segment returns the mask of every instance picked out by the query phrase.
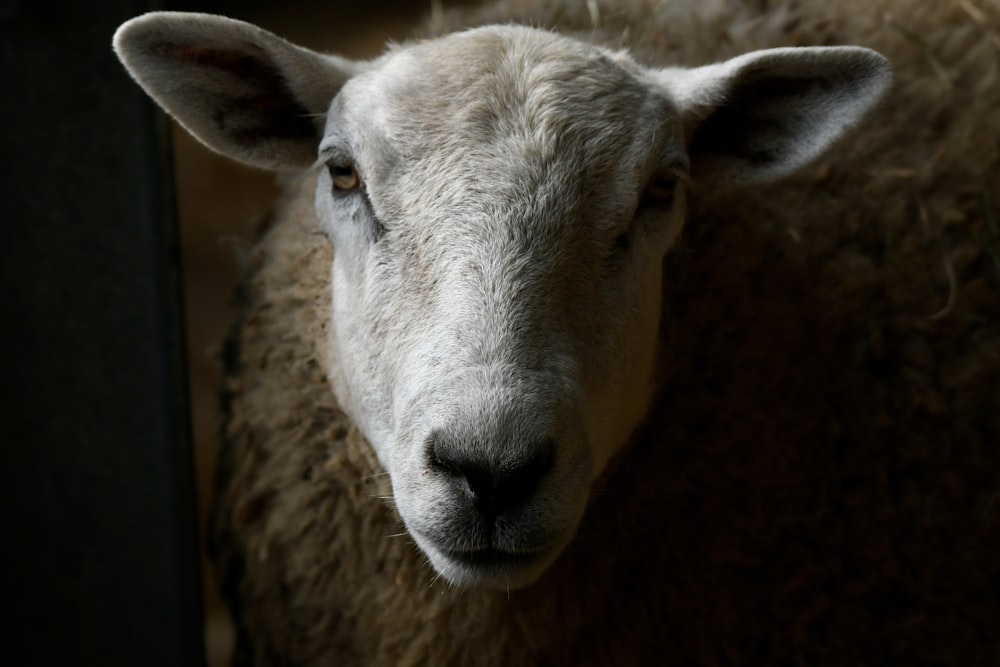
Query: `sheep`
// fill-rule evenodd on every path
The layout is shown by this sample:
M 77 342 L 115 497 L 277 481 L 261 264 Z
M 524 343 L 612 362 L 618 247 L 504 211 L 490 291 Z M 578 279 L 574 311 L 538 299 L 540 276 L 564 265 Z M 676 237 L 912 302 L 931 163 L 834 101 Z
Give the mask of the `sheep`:
M 996 447 L 1000 439 L 1000 244 L 996 198 L 1000 183 L 1000 16 L 982 3 L 901 0 L 566 3 L 511 1 L 432 22 L 425 39 L 396 47 L 371 64 L 317 56 L 246 24 L 199 15 L 153 14 L 126 24 L 115 37 L 116 50 L 142 86 L 208 146 L 260 167 L 301 167 L 257 246 L 244 294 L 245 312 L 224 354 L 229 369 L 214 550 L 238 629 L 237 663 L 316 665 L 1000 663 Z

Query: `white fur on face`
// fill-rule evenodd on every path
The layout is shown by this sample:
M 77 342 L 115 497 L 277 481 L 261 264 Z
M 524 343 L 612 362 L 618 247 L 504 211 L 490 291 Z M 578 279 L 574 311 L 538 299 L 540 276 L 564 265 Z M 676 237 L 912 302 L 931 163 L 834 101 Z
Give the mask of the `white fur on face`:
M 591 483 L 635 427 L 650 400 L 659 312 L 661 259 L 681 229 L 682 205 L 644 199 L 645 186 L 654 178 L 673 178 L 683 160 L 672 102 L 641 81 L 639 70 L 623 57 L 547 33 L 521 28 L 488 28 L 388 53 L 371 71 L 350 81 L 333 103 L 320 153 L 329 162 L 355 165 L 365 186 L 355 192 L 334 192 L 329 176 L 321 177 L 316 201 L 321 223 L 334 242 L 331 375 L 339 398 L 371 443 L 391 477 L 397 506 L 412 535 L 442 575 L 458 584 L 524 585 L 537 577 L 569 541 L 582 514 Z M 470 504 L 463 473 L 435 455 L 444 450 L 480 475 L 515 476 L 516 499 L 485 515 Z M 523 471 L 541 466 L 548 466 L 527 483 Z

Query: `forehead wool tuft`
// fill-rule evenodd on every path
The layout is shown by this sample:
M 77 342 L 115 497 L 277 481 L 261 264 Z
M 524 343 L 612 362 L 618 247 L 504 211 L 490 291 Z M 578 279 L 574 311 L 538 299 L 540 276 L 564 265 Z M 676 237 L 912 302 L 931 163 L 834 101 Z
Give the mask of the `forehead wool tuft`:
M 620 152 L 638 137 L 651 143 L 653 132 L 670 108 L 608 51 L 543 31 L 494 26 L 416 45 L 391 55 L 386 67 L 379 73 L 387 124 L 394 128 L 394 144 L 414 159 L 429 153 L 436 156 L 456 150 L 482 151 L 486 156 L 499 152 L 509 157 L 583 159 L 609 151 Z M 438 136 L 438 143 L 421 141 L 430 134 Z

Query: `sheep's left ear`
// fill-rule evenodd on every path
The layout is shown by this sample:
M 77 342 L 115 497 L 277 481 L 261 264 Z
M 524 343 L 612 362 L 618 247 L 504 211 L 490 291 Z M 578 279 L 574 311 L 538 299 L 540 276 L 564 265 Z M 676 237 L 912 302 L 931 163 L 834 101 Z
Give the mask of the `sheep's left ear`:
M 719 64 L 691 69 L 664 69 L 655 73 L 659 83 L 667 87 L 680 108 L 694 180 L 704 182 L 760 182 L 782 177 L 818 157 L 871 110 L 892 84 L 892 68 L 886 59 L 874 51 L 858 47 L 804 47 L 755 51 Z

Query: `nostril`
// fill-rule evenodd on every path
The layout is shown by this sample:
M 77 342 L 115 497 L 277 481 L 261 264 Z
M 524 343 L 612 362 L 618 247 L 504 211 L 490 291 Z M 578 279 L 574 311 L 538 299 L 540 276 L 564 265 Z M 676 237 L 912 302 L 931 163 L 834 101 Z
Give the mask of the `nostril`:
M 455 475 L 461 475 L 462 464 L 458 461 L 449 453 L 444 452 L 442 447 L 439 446 L 440 440 L 435 437 L 429 450 L 429 460 L 431 468 L 439 472 Z
M 551 471 L 554 461 L 554 449 L 550 440 L 532 450 L 532 455 L 518 461 L 506 471 L 499 481 L 498 494 L 502 502 L 513 505 L 521 502 L 534 493 L 544 477 Z
M 495 517 L 528 499 L 533 494 L 554 465 L 554 446 L 548 439 L 530 448 L 517 448 L 523 452 L 515 456 L 505 456 L 503 451 L 491 461 L 480 448 L 478 452 L 466 443 L 458 443 L 437 432 L 431 441 L 428 454 L 431 468 L 451 478 L 451 482 L 468 500 L 474 507 L 486 516 Z

